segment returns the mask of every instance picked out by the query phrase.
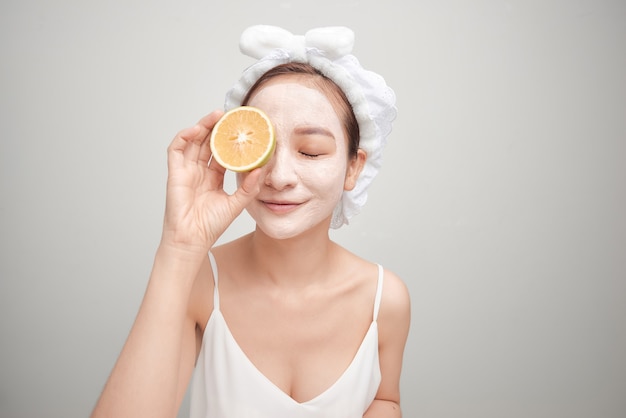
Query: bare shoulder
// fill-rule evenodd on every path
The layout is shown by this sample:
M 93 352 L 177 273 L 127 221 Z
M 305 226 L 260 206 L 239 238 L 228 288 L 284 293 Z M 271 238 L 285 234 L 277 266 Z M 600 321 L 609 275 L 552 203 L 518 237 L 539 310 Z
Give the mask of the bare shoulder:
M 383 298 L 381 303 L 385 303 L 403 309 L 409 308 L 410 300 L 408 289 L 406 285 L 402 279 L 392 271 L 385 269 L 384 272 Z
M 404 281 L 394 272 L 388 269 L 384 269 L 384 275 L 381 302 L 378 319 L 378 323 L 396 323 L 400 326 L 407 326 L 410 319 L 410 297 L 408 289 Z M 358 276 L 370 279 L 376 276 L 376 264 L 362 258 L 342 248 L 346 259 L 342 261 L 346 266 L 351 265 L 355 270 L 359 272 Z
M 384 281 L 378 321 L 381 326 L 381 331 L 388 330 L 394 333 L 407 334 L 411 315 L 410 297 L 408 289 L 406 285 L 402 279 L 392 271 L 385 269 L 384 274 Z

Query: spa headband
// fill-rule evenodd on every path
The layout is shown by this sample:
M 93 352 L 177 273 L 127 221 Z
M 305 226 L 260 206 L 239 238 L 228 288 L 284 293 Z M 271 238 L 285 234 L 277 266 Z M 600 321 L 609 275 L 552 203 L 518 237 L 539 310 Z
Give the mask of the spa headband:
M 363 68 L 351 53 L 354 45 L 354 33 L 346 27 L 328 27 L 309 30 L 304 36 L 295 35 L 284 29 L 274 26 L 258 25 L 247 28 L 241 36 L 239 45 L 242 53 L 258 60 L 244 71 L 242 76 L 226 95 L 225 110 L 229 110 L 241 104 L 248 91 L 265 72 L 281 64 L 291 62 L 308 63 L 340 87 L 350 102 L 359 126 L 360 136 L 359 147 L 367 153 L 366 163 L 352 191 L 344 191 L 342 198 L 334 210 L 331 227 L 336 229 L 349 222 L 352 217 L 359 213 L 367 198 L 367 189 L 380 169 L 382 162 L 382 150 L 391 131 L 391 122 L 396 118 L 395 95 L 380 75 Z

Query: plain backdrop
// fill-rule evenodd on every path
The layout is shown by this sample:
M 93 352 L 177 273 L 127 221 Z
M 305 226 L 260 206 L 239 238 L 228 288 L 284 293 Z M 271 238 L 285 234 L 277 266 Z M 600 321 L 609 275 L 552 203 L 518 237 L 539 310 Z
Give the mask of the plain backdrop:
M 370 190 L 369 201 L 357 219 L 331 236 L 353 251 L 394 271 L 406 281 L 412 297 L 412 324 L 402 374 L 402 406 L 406 418 L 541 418 L 623 418 L 626 414 L 626 5 L 625 1 L 591 0 L 361 1 L 357 0 L 275 1 L 126 0 L 88 1 L 4 0 L 0 10 L 0 418 L 88 417 L 122 346 L 141 300 L 160 235 L 166 176 L 166 148 L 175 133 L 221 105 L 226 91 L 252 61 L 238 52 L 238 38 L 243 29 L 252 24 L 275 24 L 299 34 L 317 26 L 346 25 L 356 32 L 355 52 L 364 66 L 382 74 L 397 93 L 398 115 L 386 152 L 382 170 Z M 232 239 L 253 227 L 244 214 L 222 239 Z

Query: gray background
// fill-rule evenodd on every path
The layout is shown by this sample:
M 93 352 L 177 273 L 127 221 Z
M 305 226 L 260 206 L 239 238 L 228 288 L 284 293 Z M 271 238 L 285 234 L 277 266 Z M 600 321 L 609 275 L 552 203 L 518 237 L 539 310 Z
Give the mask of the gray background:
M 277 24 L 297 33 L 321 25 L 347 25 L 357 32 L 355 52 L 364 66 L 382 73 L 397 93 L 399 113 L 381 171 L 362 215 L 332 236 L 355 252 L 393 270 L 405 280 L 412 295 L 413 315 L 402 380 L 404 417 L 416 417 L 587 417 L 620 418 L 626 415 L 626 11 L 624 1 L 389 1 L 261 1 L 139 0 L 79 1 L 9 0 L 1 5 L 0 188 L 0 417 L 87 417 L 125 340 L 143 293 L 160 233 L 166 173 L 166 148 L 175 133 L 222 104 L 224 93 L 251 61 L 236 48 L 241 30 L 254 23 Z M 245 215 L 223 237 L 232 239 L 252 227 Z

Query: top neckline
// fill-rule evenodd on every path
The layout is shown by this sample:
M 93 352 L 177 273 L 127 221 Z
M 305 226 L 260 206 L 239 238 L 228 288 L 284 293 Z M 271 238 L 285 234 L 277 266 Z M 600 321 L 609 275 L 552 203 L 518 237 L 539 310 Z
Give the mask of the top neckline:
M 217 326 L 220 322 L 230 345 L 236 348 L 237 353 L 249 370 L 257 375 L 263 380 L 282 398 L 288 402 L 303 406 L 314 404 L 321 401 L 332 393 L 333 389 L 339 385 L 359 362 L 360 358 L 364 355 L 365 348 L 370 346 L 367 341 L 372 338 L 378 339 L 377 319 L 381 300 L 384 274 L 382 266 L 378 264 L 378 275 L 377 288 L 375 297 L 373 317 L 369 327 L 361 342 L 357 351 L 348 365 L 340 375 L 330 386 L 314 397 L 306 401 L 299 402 L 284 391 L 263 373 L 252 361 L 238 343 L 231 331 L 221 311 L 218 285 L 219 281 L 217 264 L 213 254 L 209 251 L 209 256 L 213 272 L 214 282 L 214 289 L 213 296 L 214 300 L 213 311 L 210 316 L 206 325 L 202 340 L 202 345 L 205 346 L 205 336 L 208 334 L 207 329 L 211 326 Z

